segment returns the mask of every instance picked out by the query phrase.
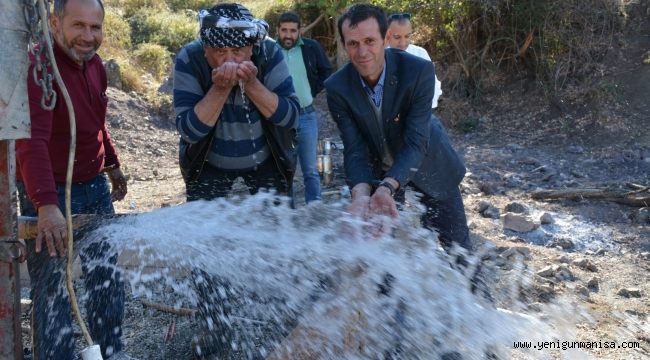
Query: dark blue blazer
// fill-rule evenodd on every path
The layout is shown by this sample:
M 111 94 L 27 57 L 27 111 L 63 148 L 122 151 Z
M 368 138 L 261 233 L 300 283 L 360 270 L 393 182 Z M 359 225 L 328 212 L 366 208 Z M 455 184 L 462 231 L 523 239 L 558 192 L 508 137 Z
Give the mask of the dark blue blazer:
M 432 114 L 431 104 L 434 93 L 435 75 L 433 63 L 396 49 L 385 49 L 386 70 L 382 103 L 382 120 L 389 150 L 394 160 L 393 166 L 384 173 L 381 168 L 381 133 L 378 127 L 373 105 L 362 85 L 360 75 L 350 62 L 325 81 L 330 112 L 340 131 L 344 146 L 344 165 L 348 183 L 351 188 L 360 183 L 370 183 L 384 177 L 393 177 L 403 186 L 411 182 L 432 197 L 443 200 L 456 190 L 465 173 L 465 167 L 450 143 L 448 136 L 438 118 Z

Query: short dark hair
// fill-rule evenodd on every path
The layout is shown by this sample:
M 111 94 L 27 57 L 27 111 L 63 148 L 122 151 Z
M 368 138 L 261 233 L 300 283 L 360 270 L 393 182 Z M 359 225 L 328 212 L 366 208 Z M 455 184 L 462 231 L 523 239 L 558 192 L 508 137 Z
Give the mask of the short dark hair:
M 301 27 L 301 23 L 299 15 L 297 13 L 290 11 L 281 14 L 278 19 L 278 25 L 276 26 L 280 27 L 280 24 L 288 22 L 297 23 L 299 28 Z
M 53 9 L 53 14 L 59 18 L 63 17 L 65 13 L 65 6 L 67 5 L 68 1 L 69 0 L 54 0 Z M 105 11 L 104 6 L 102 0 L 95 0 L 100 6 L 103 15 L 104 14 L 105 16 Z
M 390 26 L 393 22 L 397 22 L 398 24 L 403 25 L 410 21 L 411 15 L 410 13 L 396 13 L 389 16 L 388 17 L 388 24 L 389 28 Z
M 386 14 L 382 8 L 373 5 L 360 3 L 362 4 L 355 4 L 349 7 L 345 13 L 340 17 L 337 23 L 338 31 L 342 42 L 345 43 L 344 37 L 342 31 L 343 22 L 346 20 L 350 21 L 349 27 L 355 27 L 357 24 L 370 18 L 375 18 L 379 26 L 380 34 L 382 38 L 385 38 L 388 26 L 387 21 Z

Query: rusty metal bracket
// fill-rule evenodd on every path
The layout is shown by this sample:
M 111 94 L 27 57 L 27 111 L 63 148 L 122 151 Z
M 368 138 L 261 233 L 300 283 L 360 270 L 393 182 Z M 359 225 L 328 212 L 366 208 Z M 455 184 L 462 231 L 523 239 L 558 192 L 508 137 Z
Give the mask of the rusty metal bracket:
M 27 251 L 25 245 L 21 241 L 17 240 L 0 240 L 0 262 L 13 263 L 22 263 L 26 261 Z

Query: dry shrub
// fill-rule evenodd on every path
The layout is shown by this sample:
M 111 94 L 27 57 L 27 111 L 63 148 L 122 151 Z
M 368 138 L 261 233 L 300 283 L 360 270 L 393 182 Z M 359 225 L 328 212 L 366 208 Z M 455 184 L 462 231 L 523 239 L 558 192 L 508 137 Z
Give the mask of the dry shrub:
M 117 60 L 120 67 L 120 73 L 122 81 L 122 90 L 126 92 L 133 91 L 140 93 L 144 93 L 147 91 L 147 87 L 142 78 L 142 70 L 135 66 L 128 60 Z
M 143 43 L 138 45 L 133 53 L 133 55 L 138 65 L 143 69 L 151 74 L 157 81 L 161 81 L 169 75 L 169 71 L 171 64 L 171 53 L 164 47 L 157 44 Z
M 450 86 L 453 93 L 465 97 L 480 98 L 485 84 L 484 79 L 487 73 L 498 71 L 527 76 L 535 80 L 550 94 L 560 91 L 572 81 L 579 81 L 592 72 L 596 63 L 601 60 L 610 46 L 617 24 L 617 0 L 546 0 L 524 1 L 500 0 L 378 0 L 374 2 L 386 7 L 389 12 L 411 12 L 416 35 L 416 42 L 428 49 L 434 59 L 451 65 L 456 64 L 462 69 L 457 78 L 451 80 Z

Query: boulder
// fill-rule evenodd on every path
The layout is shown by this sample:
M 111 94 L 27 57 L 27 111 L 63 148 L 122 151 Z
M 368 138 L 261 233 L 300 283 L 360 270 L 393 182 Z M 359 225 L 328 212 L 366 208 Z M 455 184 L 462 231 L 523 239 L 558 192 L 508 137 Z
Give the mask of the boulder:
M 110 59 L 104 62 L 104 66 L 107 74 L 107 78 L 108 86 L 122 90 L 123 86 L 120 69 L 119 65 L 115 59 Z

